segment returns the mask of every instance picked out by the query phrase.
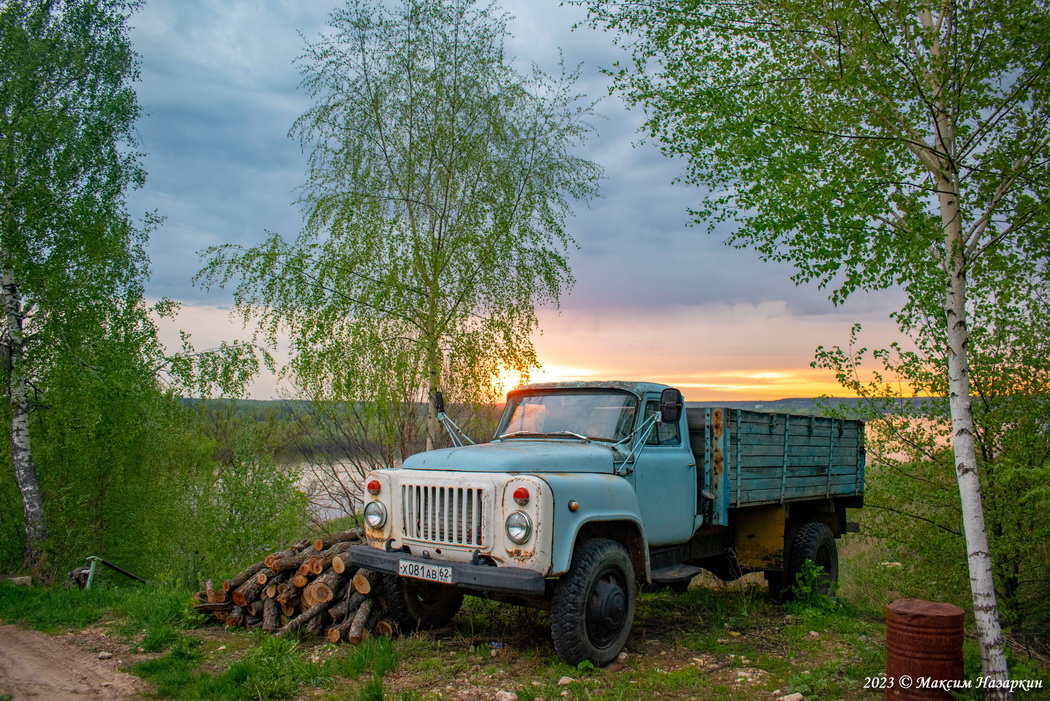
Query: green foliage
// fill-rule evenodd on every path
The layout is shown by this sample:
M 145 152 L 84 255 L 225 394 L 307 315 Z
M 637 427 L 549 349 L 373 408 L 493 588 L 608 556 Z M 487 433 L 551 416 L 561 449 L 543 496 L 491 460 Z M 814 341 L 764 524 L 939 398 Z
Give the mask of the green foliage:
M 125 191 L 142 183 L 144 175 L 137 160 L 133 127 L 140 110 L 131 84 L 137 76 L 137 60 L 127 36 L 127 18 L 137 3 L 118 0 L 15 0 L 0 6 L 0 144 L 0 295 L 12 465 L 24 506 L 26 567 L 38 569 L 47 537 L 43 500 L 34 465 L 29 411 L 38 403 L 41 377 L 58 362 L 79 357 L 127 310 L 137 306 L 147 266 L 144 247 L 149 220 L 140 227 L 126 212 Z
M 571 199 L 594 195 L 600 168 L 570 153 L 588 134 L 589 106 L 579 106 L 572 72 L 551 78 L 537 71 L 519 75 L 502 51 L 507 18 L 465 0 L 408 0 L 393 7 L 352 0 L 331 15 L 331 31 L 309 46 L 301 62 L 304 88 L 315 102 L 292 129 L 312 153 L 302 199 L 306 227 L 294 241 L 276 234 L 251 250 L 228 245 L 211 249 L 199 279 L 208 285 L 236 284 L 237 309 L 272 343 L 284 332 L 291 336 L 291 361 L 287 372 L 307 397 L 354 402 L 353 409 L 381 412 L 376 425 L 395 427 L 418 420 L 416 404 L 444 388 L 449 404 L 481 404 L 492 397 L 502 368 L 525 373 L 537 365 L 530 335 L 536 326 L 535 305 L 557 303 L 561 290 L 571 283 L 566 253 L 575 244 L 563 226 Z M 440 440 L 433 408 L 426 429 L 429 446 Z M 406 447 L 402 437 L 380 438 L 395 449 Z
M 789 587 L 790 598 L 785 605 L 785 609 L 793 613 L 798 613 L 805 610 L 812 609 L 824 611 L 833 611 L 839 607 L 839 602 L 832 596 L 824 592 L 824 585 L 825 573 L 823 567 L 814 563 L 810 560 L 806 560 L 802 564 L 796 578 L 796 582 Z
M 879 554 L 862 575 L 870 590 L 947 601 L 966 607 L 969 584 L 954 458 L 948 443 L 950 428 L 944 376 L 943 333 L 928 327 L 913 335 L 912 349 L 898 347 L 870 352 L 859 343 L 860 327 L 855 327 L 849 348 L 820 349 L 816 365 L 834 370 L 842 384 L 866 399 L 868 434 L 866 502 L 860 517 L 864 533 L 879 540 L 873 547 Z M 1050 586 L 1050 526 L 1044 517 L 1050 492 L 1050 428 L 1044 419 L 1050 408 L 1050 320 L 1043 305 L 1013 303 L 1001 305 L 977 293 L 970 347 L 976 453 L 981 475 L 982 496 L 994 560 L 997 590 L 1005 619 L 1013 634 L 1035 644 L 1050 632 L 1050 608 L 1046 604 Z M 1045 295 L 1050 289 L 1048 281 L 1029 274 L 1028 284 Z M 926 401 L 902 403 L 897 399 L 916 395 Z
M 958 187 L 968 266 L 977 262 L 1010 278 L 1025 257 L 1040 255 L 1048 211 L 1045 151 L 1050 130 L 1045 96 L 1050 84 L 1042 49 L 1050 35 L 1050 22 L 1039 5 L 1009 0 L 971 5 L 915 3 L 869 4 L 846 0 L 817 4 L 794 0 L 759 2 L 625 3 L 577 0 L 591 11 L 594 22 L 616 31 L 631 57 L 610 73 L 629 100 L 647 108 L 647 129 L 667 154 L 686 158 L 685 180 L 705 187 L 703 201 L 694 212 L 699 224 L 713 228 L 732 221 L 731 242 L 796 266 L 797 278 L 834 286 L 836 301 L 861 288 L 905 287 L 910 297 L 943 296 L 945 234 L 938 194 L 946 178 Z
M 48 571 L 59 578 L 89 555 L 98 555 L 155 584 L 169 582 L 196 586 L 199 577 L 224 577 L 299 536 L 305 521 L 305 498 L 296 488 L 296 472 L 277 465 L 269 451 L 274 447 L 265 424 L 233 422 L 218 409 L 209 414 L 159 392 L 147 367 L 136 366 L 137 356 L 101 348 L 99 372 L 71 369 L 49 376 L 48 409 L 35 414 L 37 457 L 48 508 L 47 521 L 51 535 L 48 551 Z M 16 544 L 23 542 L 20 518 L 0 518 L 0 532 Z M 122 576 L 100 568 L 97 579 L 102 586 L 127 582 Z M 17 493 L 12 487 L 0 512 L 18 514 Z M 16 569 L 21 548 L 9 548 L 6 568 Z M 9 475 L 0 481 L 4 487 L 13 486 Z

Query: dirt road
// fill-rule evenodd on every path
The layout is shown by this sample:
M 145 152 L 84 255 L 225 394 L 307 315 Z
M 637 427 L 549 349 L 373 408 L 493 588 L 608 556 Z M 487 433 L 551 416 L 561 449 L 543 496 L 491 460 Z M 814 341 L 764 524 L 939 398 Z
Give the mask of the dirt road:
M 113 658 L 98 659 L 99 652 L 107 652 L 107 640 L 103 635 L 77 634 L 53 636 L 8 625 L 0 626 L 0 696 L 7 695 L 17 701 L 24 699 L 73 700 L 96 699 L 131 699 L 140 697 L 145 687 L 142 681 L 118 670 L 121 648 L 112 645 Z

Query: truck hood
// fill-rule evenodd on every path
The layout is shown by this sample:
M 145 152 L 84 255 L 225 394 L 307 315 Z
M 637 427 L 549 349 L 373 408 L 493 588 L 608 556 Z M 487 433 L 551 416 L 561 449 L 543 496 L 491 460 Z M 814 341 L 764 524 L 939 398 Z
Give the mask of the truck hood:
M 612 447 L 599 444 L 531 439 L 514 439 L 508 441 L 429 451 L 412 455 L 404 461 L 403 468 L 408 469 L 441 470 L 483 472 L 516 472 L 527 473 L 546 472 L 613 473 L 614 453 Z

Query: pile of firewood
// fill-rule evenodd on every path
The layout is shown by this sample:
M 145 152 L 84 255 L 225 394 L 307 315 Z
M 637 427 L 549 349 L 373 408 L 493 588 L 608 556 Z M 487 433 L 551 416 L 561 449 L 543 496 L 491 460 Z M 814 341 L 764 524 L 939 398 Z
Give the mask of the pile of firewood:
M 373 571 L 351 565 L 345 555 L 351 545 L 362 542 L 361 531 L 353 530 L 313 540 L 299 541 L 284 551 L 270 555 L 225 582 L 217 589 L 207 582 L 205 591 L 199 592 L 196 608 L 229 627 L 260 628 L 280 636 L 296 631 L 319 636 L 326 635 L 331 642 L 347 641 L 358 645 L 372 632 L 389 636 L 395 632 L 394 622 L 384 616 L 384 610 L 375 594 L 380 576 Z

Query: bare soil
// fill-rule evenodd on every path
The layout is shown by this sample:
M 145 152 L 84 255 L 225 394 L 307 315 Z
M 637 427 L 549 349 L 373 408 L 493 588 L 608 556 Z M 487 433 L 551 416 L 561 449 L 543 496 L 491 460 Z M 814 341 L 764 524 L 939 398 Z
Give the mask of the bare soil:
M 0 629 L 0 696 L 15 699 L 79 700 L 90 699 L 140 699 L 146 688 L 144 681 L 118 670 L 129 653 L 127 646 L 114 643 L 103 632 L 92 630 L 56 636 L 4 624 Z

